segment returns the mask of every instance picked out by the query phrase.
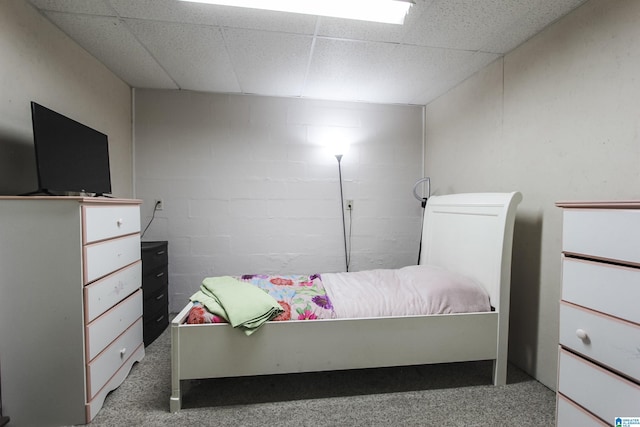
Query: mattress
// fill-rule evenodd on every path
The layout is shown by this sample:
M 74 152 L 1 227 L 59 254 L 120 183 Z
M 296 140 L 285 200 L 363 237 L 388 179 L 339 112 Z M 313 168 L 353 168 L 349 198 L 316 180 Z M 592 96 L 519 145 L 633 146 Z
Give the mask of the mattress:
M 268 294 L 283 309 L 270 319 L 275 321 L 290 320 L 311 320 L 333 318 L 362 318 L 484 312 L 491 310 L 489 296 L 482 286 L 473 279 L 434 266 L 418 265 L 394 269 L 378 269 L 355 272 L 302 275 L 255 275 L 233 276 L 234 280 L 251 284 Z M 196 304 L 187 318 L 187 323 L 216 323 L 227 322 L 224 311 L 217 310 L 213 313 L 205 311 L 206 305 L 197 299 L 200 291 L 190 298 Z
M 462 313 L 491 311 L 488 294 L 480 284 L 470 278 L 438 267 L 425 265 L 417 265 L 394 269 L 377 269 L 358 272 L 336 273 L 326 273 L 322 275 L 323 284 L 331 301 L 337 318 L 355 318 Z

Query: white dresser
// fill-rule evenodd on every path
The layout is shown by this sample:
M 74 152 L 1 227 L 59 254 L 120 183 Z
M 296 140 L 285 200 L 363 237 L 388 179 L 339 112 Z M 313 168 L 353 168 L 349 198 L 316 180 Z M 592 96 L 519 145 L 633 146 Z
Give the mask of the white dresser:
M 557 395 L 557 426 L 613 426 L 617 417 L 640 417 L 640 201 L 616 202 L 558 202 L 557 206 L 563 208 L 562 275 L 562 299 L 560 303 L 560 338 Z
M 71 197 L 0 197 L 0 355 L 2 402 L 3 413 L 11 418 L 12 425 L 61 425 L 84 424 L 93 419 L 102 406 L 106 395 L 125 379 L 134 363 L 144 357 L 143 337 L 140 244 L 139 200 Z

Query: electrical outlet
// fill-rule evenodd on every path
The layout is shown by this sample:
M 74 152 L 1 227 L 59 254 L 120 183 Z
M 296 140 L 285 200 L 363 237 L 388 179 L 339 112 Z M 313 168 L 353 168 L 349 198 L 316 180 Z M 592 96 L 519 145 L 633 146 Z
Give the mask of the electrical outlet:
M 155 210 L 159 210 L 157 211 L 163 210 L 163 200 L 161 199 L 155 199 L 155 203 L 154 204 Z
M 346 210 L 353 210 L 354 201 L 352 200 L 346 200 Z

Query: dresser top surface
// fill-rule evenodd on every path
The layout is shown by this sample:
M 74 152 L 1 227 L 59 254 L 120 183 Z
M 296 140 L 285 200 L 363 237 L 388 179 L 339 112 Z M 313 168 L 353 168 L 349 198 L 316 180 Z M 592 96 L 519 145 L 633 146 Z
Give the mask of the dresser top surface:
M 640 200 L 596 200 L 594 201 L 559 201 L 554 204 L 558 207 L 565 208 L 580 208 L 603 209 L 640 209 Z
M 41 201 L 45 200 L 54 201 L 74 201 L 78 203 L 89 204 L 141 204 L 143 200 L 123 198 L 99 197 L 66 196 L 0 196 L 0 201 L 8 200 L 27 201 Z

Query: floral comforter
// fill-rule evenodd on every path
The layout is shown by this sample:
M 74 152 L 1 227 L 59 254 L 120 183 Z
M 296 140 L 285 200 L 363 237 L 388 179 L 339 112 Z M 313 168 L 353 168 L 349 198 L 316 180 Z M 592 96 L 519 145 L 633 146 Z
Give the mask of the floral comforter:
M 253 275 L 233 276 L 234 278 L 251 284 L 261 289 L 270 295 L 279 303 L 283 310 L 281 314 L 271 320 L 275 321 L 327 319 L 336 317 L 332 303 L 326 292 L 319 274 L 311 275 Z M 227 322 L 227 320 L 210 313 L 200 304 L 195 304 L 187 319 L 187 323 L 194 324 Z

